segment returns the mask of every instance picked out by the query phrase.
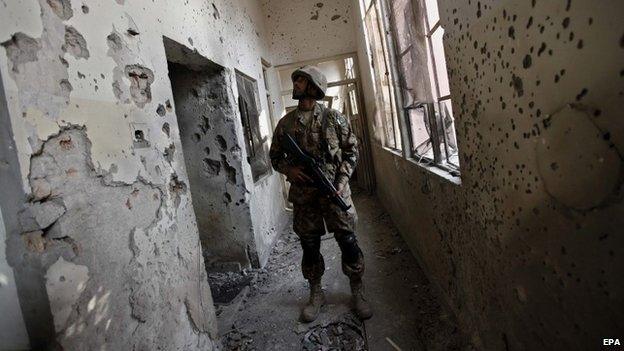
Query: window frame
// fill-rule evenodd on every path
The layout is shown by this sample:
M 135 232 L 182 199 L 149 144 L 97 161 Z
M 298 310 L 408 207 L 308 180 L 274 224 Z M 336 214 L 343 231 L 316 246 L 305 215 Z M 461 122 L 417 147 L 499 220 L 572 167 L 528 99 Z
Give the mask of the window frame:
M 432 36 L 439 30 L 443 30 L 440 15 L 432 27 L 429 22 L 429 16 L 425 0 L 407 0 L 413 15 L 411 26 L 418 26 L 418 19 L 422 20 L 425 26 L 424 31 L 428 55 L 426 68 L 428 72 L 429 82 L 434 100 L 433 102 L 414 102 L 407 106 L 400 106 L 403 113 L 403 120 L 405 121 L 407 138 L 407 154 L 409 159 L 422 166 L 434 166 L 456 177 L 460 177 L 460 166 L 450 161 L 448 146 L 447 129 L 444 125 L 444 119 L 446 115 L 444 104 L 451 101 L 451 94 L 441 95 L 438 70 L 437 69 Z M 426 117 L 429 124 L 429 139 L 432 145 L 433 153 L 433 158 L 419 154 L 416 150 L 418 145 L 413 145 L 412 122 L 410 116 L 411 109 L 424 108 Z M 404 70 L 402 62 L 404 56 L 413 52 L 414 39 L 400 52 L 397 29 L 394 9 L 390 8 L 390 32 L 396 45 L 393 46 L 396 59 L 393 63 L 399 72 Z M 407 91 L 407 84 L 401 78 L 398 89 L 402 97 L 404 90 Z M 415 9 L 420 1 L 424 10 L 420 15 Z M 454 134 L 455 120 L 451 114 L 452 126 Z M 441 138 L 444 138 L 444 153 L 441 148 Z M 439 127 L 441 121 L 443 129 L 441 134 Z M 440 115 L 438 119 L 436 116 L 436 108 Z M 442 72 L 448 76 L 449 72 Z
M 384 64 L 384 75 L 388 81 L 386 86 L 381 82 L 377 83 L 383 90 L 387 86 L 389 97 L 390 116 L 382 116 L 382 126 L 384 129 L 384 139 L 382 143 L 383 147 L 395 153 L 403 155 L 404 151 L 404 137 L 399 115 L 401 105 L 400 101 L 401 97 L 396 88 L 398 74 L 395 63 L 396 57 L 394 57 L 395 52 L 393 42 L 394 38 L 389 34 L 391 31 L 386 15 L 385 2 L 381 0 L 369 0 L 368 8 L 365 8 L 363 19 L 363 27 L 368 32 L 367 18 L 370 11 L 374 9 L 377 19 L 377 32 L 380 38 L 380 43 L 382 54 L 382 60 Z M 370 46 L 376 41 L 372 38 L 375 34 L 373 33 L 367 33 L 368 38 L 367 43 L 371 55 L 371 59 L 375 64 L 380 60 L 373 55 L 377 55 L 377 49 Z M 379 80 L 376 72 L 378 68 L 371 67 L 373 71 L 374 80 Z M 394 146 L 388 144 L 388 135 L 392 135 Z M 388 132 L 388 117 L 392 124 L 392 132 Z M 385 105 L 382 113 L 386 114 Z M 367 1 L 362 0 L 365 6 Z
M 260 101 L 260 94 L 258 80 L 236 69 L 235 72 L 237 84 L 238 98 L 238 108 L 240 115 L 240 119 L 244 137 L 247 154 L 247 162 L 251 167 L 253 182 L 257 183 L 261 181 L 266 177 L 272 174 L 272 168 L 269 163 L 267 142 L 270 136 L 262 136 L 260 129 L 261 106 Z M 252 123 L 249 109 L 249 105 L 241 92 L 241 86 L 239 86 L 239 77 L 243 85 L 242 89 L 247 95 L 252 94 L 249 98 L 253 98 L 256 106 L 256 118 L 255 127 Z M 254 174 L 254 164 L 259 157 L 263 157 L 267 167 L 258 174 Z M 258 127 L 258 144 L 254 140 L 254 128 Z M 253 87 L 251 92 L 247 91 L 247 81 Z

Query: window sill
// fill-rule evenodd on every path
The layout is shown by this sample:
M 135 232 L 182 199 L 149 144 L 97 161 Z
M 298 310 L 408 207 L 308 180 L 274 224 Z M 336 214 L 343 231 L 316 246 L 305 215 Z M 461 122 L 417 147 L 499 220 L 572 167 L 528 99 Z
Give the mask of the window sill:
M 409 157 L 405 159 L 410 163 L 424 169 L 429 172 L 436 175 L 453 184 L 457 185 L 461 185 L 461 177 L 453 175 L 449 171 L 434 164 L 424 163 L 426 162 L 420 162 L 416 159 Z
M 403 153 L 401 149 L 395 149 L 382 145 L 380 145 L 382 149 L 395 155 L 401 157 L 403 157 Z

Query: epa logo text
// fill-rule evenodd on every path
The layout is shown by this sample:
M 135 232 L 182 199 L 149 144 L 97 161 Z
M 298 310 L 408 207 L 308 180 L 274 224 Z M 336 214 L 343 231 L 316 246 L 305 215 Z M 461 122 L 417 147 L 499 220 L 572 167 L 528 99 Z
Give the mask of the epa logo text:
M 603 339 L 603 345 L 606 346 L 617 346 L 621 345 L 619 339 Z

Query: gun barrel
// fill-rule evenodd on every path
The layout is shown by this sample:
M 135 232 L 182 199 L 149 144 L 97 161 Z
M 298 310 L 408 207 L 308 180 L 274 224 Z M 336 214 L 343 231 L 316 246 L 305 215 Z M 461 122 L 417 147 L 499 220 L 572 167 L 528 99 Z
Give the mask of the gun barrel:
M 347 211 L 351 206 L 347 204 L 340 196 L 336 194 L 337 190 L 329 179 L 325 175 L 318 165 L 315 159 L 304 152 L 295 141 L 290 134 L 286 133 L 286 147 L 294 160 L 306 168 L 307 172 L 311 172 L 314 180 L 318 187 L 330 197 L 343 211 Z

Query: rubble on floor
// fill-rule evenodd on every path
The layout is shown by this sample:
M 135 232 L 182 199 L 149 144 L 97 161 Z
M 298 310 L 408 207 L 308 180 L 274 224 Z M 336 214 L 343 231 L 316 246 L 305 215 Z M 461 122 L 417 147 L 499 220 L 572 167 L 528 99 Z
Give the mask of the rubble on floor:
M 365 332 L 362 322 L 350 315 L 351 314 L 340 317 L 338 321 L 323 325 L 319 325 L 309 330 L 304 336 L 302 342 L 302 349 L 305 351 L 328 351 L 332 350 L 351 351 L 367 351 L 366 343 Z

